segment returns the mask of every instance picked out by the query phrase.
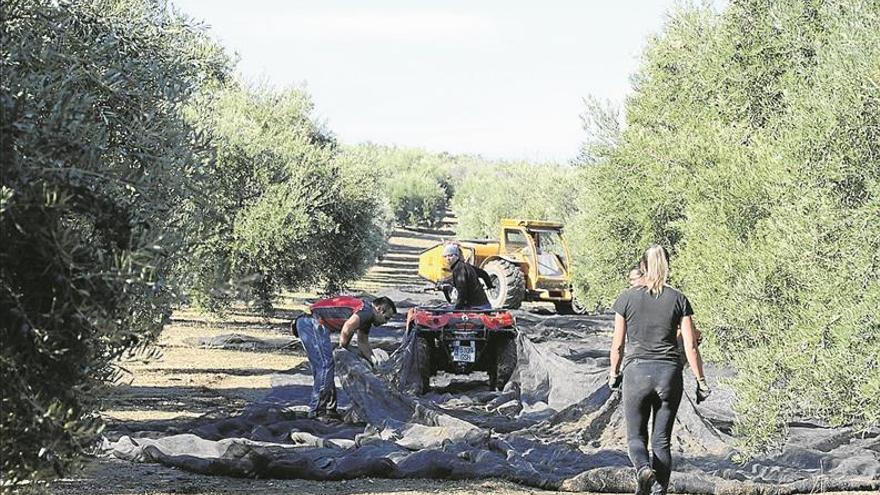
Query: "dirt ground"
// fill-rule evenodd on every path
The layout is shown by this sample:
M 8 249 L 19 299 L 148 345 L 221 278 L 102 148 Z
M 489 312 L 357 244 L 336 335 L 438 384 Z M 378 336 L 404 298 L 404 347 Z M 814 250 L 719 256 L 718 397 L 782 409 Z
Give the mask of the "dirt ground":
M 271 386 L 271 376 L 292 369 L 304 362 L 304 355 L 294 348 L 270 352 L 236 351 L 200 348 L 190 343 L 193 339 L 228 334 L 234 332 L 264 339 L 282 336 L 290 320 L 285 316 L 304 308 L 304 300 L 316 295 L 308 293 L 290 293 L 280 298 L 277 304 L 280 317 L 268 319 L 252 315 L 244 307 L 232 311 L 220 318 L 184 309 L 175 312 L 172 323 L 164 331 L 156 347 L 161 356 L 150 360 L 139 358 L 119 363 L 126 372 L 123 382 L 114 387 L 106 400 L 102 415 L 108 423 L 108 431 L 149 429 L 150 424 L 172 425 L 199 417 L 224 417 L 241 412 L 248 403 L 264 396 Z M 193 494 L 202 495 L 225 494 L 395 494 L 399 493 L 464 495 L 489 492 L 507 495 L 550 493 L 499 480 L 471 480 L 461 481 L 414 479 L 403 480 L 367 479 L 334 482 L 299 480 L 238 479 L 195 474 L 155 464 L 138 464 L 113 459 L 95 458 L 87 461 L 84 469 L 71 477 L 53 482 L 48 488 L 50 493 L 61 495 Z M 424 286 L 425 282 L 416 275 L 418 253 L 438 240 L 453 235 L 448 225 L 443 229 L 431 232 L 398 230 L 391 239 L 388 252 L 353 289 L 372 293 L 382 287 Z
M 111 390 L 102 413 L 110 430 L 143 428 L 152 423 L 172 424 L 198 417 L 222 417 L 240 412 L 249 402 L 264 396 L 270 387 L 270 376 L 299 366 L 305 359 L 303 354 L 294 350 L 275 352 L 255 352 L 199 348 L 189 343 L 192 339 L 228 334 L 232 332 L 260 338 L 279 337 L 290 321 L 286 318 L 264 318 L 252 315 L 244 308 L 238 308 L 219 318 L 186 309 L 175 311 L 171 324 L 165 328 L 156 347 L 160 357 L 150 360 L 142 356 L 119 363 L 125 371 L 123 381 Z M 300 480 L 259 480 L 204 476 L 154 464 L 140 464 L 112 459 L 95 458 L 87 461 L 83 470 L 70 477 L 53 482 L 49 487 L 50 493 L 62 495 L 196 494 L 201 495 L 228 494 L 395 494 L 400 493 L 461 495 L 491 492 L 508 495 L 551 493 L 497 480 L 467 480 L 463 481 L 362 479 L 335 482 Z M 398 230 L 391 239 L 388 253 L 352 288 L 368 293 L 387 286 L 421 286 L 426 283 L 416 275 L 418 252 L 442 238 L 451 236 L 453 231 L 441 229 L 429 232 Z M 277 301 L 280 316 L 304 309 L 304 300 L 315 297 L 313 293 L 289 293 Z

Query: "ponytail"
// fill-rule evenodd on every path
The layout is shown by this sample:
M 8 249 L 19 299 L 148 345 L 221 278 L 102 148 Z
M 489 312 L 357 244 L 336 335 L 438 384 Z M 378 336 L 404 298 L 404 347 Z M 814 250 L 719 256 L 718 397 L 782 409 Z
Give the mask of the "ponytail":
M 669 271 L 668 256 L 666 249 L 659 245 L 651 245 L 645 252 L 642 259 L 642 263 L 645 267 L 643 283 L 648 290 L 650 294 L 658 296 L 662 293 L 663 287 L 667 281 Z

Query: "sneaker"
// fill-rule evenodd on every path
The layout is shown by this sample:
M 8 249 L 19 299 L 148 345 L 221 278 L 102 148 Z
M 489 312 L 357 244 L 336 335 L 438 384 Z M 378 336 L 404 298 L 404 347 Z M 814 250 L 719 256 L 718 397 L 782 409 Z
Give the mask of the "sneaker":
M 323 423 L 337 422 L 342 421 L 341 416 L 335 411 L 323 411 L 309 412 L 307 418 L 319 421 Z
M 342 417 L 338 412 L 337 410 L 329 410 L 327 411 L 321 415 L 325 420 L 332 421 L 342 421 Z
M 636 495 L 650 495 L 651 493 L 652 486 L 655 480 L 655 472 L 648 466 L 644 466 L 638 470 L 636 475 L 637 487 Z

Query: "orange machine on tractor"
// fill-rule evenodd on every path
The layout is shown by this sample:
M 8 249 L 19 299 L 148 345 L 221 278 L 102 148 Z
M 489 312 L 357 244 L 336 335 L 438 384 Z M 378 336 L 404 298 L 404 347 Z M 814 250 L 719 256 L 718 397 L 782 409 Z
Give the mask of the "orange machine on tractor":
M 554 304 L 558 313 L 569 314 L 574 313 L 581 314 L 586 311 L 576 300 L 572 290 L 570 264 L 570 254 L 561 223 L 533 220 L 501 219 L 500 240 L 457 240 L 466 261 L 485 270 L 493 281 L 493 287 L 486 291 L 493 308 L 518 308 L 523 301 L 548 301 Z M 443 242 L 420 253 L 418 275 L 440 286 L 451 274 L 442 256 Z

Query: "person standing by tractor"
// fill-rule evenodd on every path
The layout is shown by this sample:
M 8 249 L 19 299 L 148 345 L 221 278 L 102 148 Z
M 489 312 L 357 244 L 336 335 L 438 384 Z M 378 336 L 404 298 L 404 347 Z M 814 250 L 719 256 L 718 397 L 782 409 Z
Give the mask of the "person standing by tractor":
M 666 284 L 669 270 L 667 252 L 662 246 L 653 245 L 643 255 L 644 272 L 641 282 L 622 293 L 614 303 L 615 320 L 610 359 L 609 385 L 612 389 L 623 388 L 623 405 L 627 434 L 628 454 L 636 470 L 637 494 L 667 494 L 671 470 L 671 432 L 683 392 L 682 372 L 683 366 L 676 335 L 680 325 L 685 355 L 697 382 L 697 404 L 707 398 L 711 391 L 705 379 L 692 316 L 692 307 L 684 294 Z M 648 454 L 648 424 L 652 415 L 651 449 L 653 460 Z M 621 371 L 625 345 L 626 361 Z
M 306 352 L 312 371 L 314 383 L 309 405 L 308 417 L 322 419 L 339 417 L 336 410 L 335 366 L 333 356 L 333 347 L 330 337 L 330 332 L 340 332 L 338 347 L 345 350 L 356 331 L 359 352 L 367 361 L 373 362 L 373 353 L 369 341 L 369 333 L 372 327 L 384 324 L 396 313 L 396 308 L 392 300 L 386 297 L 380 297 L 371 301 L 349 296 L 339 296 L 321 300 L 310 305 L 308 313 L 298 316 L 293 325 L 294 334 L 299 337 Z
M 454 304 L 454 309 L 492 309 L 487 297 L 483 286 L 480 282 L 481 277 L 476 268 L 463 259 L 461 248 L 457 245 L 450 243 L 444 247 L 443 256 L 452 274 L 451 282 L 456 290 L 456 300 Z M 484 278 L 488 280 L 487 285 L 491 286 L 491 281 L 486 274 Z
M 627 277 L 630 287 L 635 287 L 641 285 L 642 281 L 643 274 L 643 268 L 640 264 L 636 264 L 638 265 L 633 266 L 628 273 Z

